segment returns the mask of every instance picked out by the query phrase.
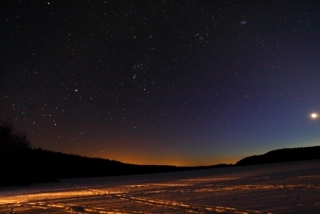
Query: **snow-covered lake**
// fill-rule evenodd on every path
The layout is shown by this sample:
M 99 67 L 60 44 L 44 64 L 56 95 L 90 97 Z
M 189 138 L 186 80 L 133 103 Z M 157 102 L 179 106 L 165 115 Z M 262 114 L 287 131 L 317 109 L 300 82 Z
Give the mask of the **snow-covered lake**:
M 81 213 L 85 214 L 106 213 L 114 214 L 123 213 L 185 213 L 189 212 L 196 213 L 320 213 L 320 160 L 307 161 L 239 167 L 203 170 L 145 175 L 73 179 L 65 179 L 60 182 L 38 184 L 25 187 L 16 187 L 0 188 L 0 213 L 48 213 L 52 214 L 63 213 Z

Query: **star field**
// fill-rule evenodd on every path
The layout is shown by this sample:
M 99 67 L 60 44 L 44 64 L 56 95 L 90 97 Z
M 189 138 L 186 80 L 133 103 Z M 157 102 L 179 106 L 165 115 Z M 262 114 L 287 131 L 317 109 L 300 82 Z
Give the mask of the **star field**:
M 320 3 L 316 1 L 289 1 L 285 0 L 269 1 L 171 1 L 167 0 L 133 1 L 82 1 L 74 2 L 56 1 L 31 2 L 27 1 L 4 1 L 1 8 L 1 43 L 0 118 L 11 122 L 18 130 L 27 132 L 33 147 L 93 157 L 99 157 L 140 164 L 203 165 L 221 163 L 233 163 L 245 156 L 264 153 L 272 149 L 320 145 L 320 125 L 317 118 L 309 115 L 320 113 L 320 38 Z

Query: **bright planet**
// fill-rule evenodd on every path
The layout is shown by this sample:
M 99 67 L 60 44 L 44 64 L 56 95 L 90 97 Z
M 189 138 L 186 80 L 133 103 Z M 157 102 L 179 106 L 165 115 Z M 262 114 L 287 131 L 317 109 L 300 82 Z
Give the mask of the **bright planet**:
M 315 119 L 318 118 L 318 114 L 316 113 L 312 113 L 311 116 L 311 118 Z

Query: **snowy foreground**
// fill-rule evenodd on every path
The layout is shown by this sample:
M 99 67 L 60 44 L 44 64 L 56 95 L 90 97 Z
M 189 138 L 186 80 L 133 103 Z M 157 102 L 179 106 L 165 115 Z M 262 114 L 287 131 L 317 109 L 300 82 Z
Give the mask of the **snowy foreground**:
M 60 182 L 33 185 L 26 187 L 20 187 L 0 188 L 0 213 L 48 213 L 52 214 L 63 213 L 110 213 L 114 214 L 123 213 L 184 213 L 188 212 L 197 213 L 320 213 L 320 160 L 308 161 L 227 168 L 146 175 L 73 179 L 65 179 Z

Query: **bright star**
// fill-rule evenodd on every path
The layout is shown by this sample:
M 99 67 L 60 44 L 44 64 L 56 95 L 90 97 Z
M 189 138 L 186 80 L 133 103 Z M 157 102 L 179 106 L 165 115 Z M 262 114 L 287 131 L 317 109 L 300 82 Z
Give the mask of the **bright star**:
M 241 21 L 240 24 L 241 25 L 245 25 L 247 22 L 247 20 L 243 20 L 245 21 Z
M 314 119 L 318 118 L 318 114 L 316 113 L 312 113 L 311 116 L 312 119 Z

